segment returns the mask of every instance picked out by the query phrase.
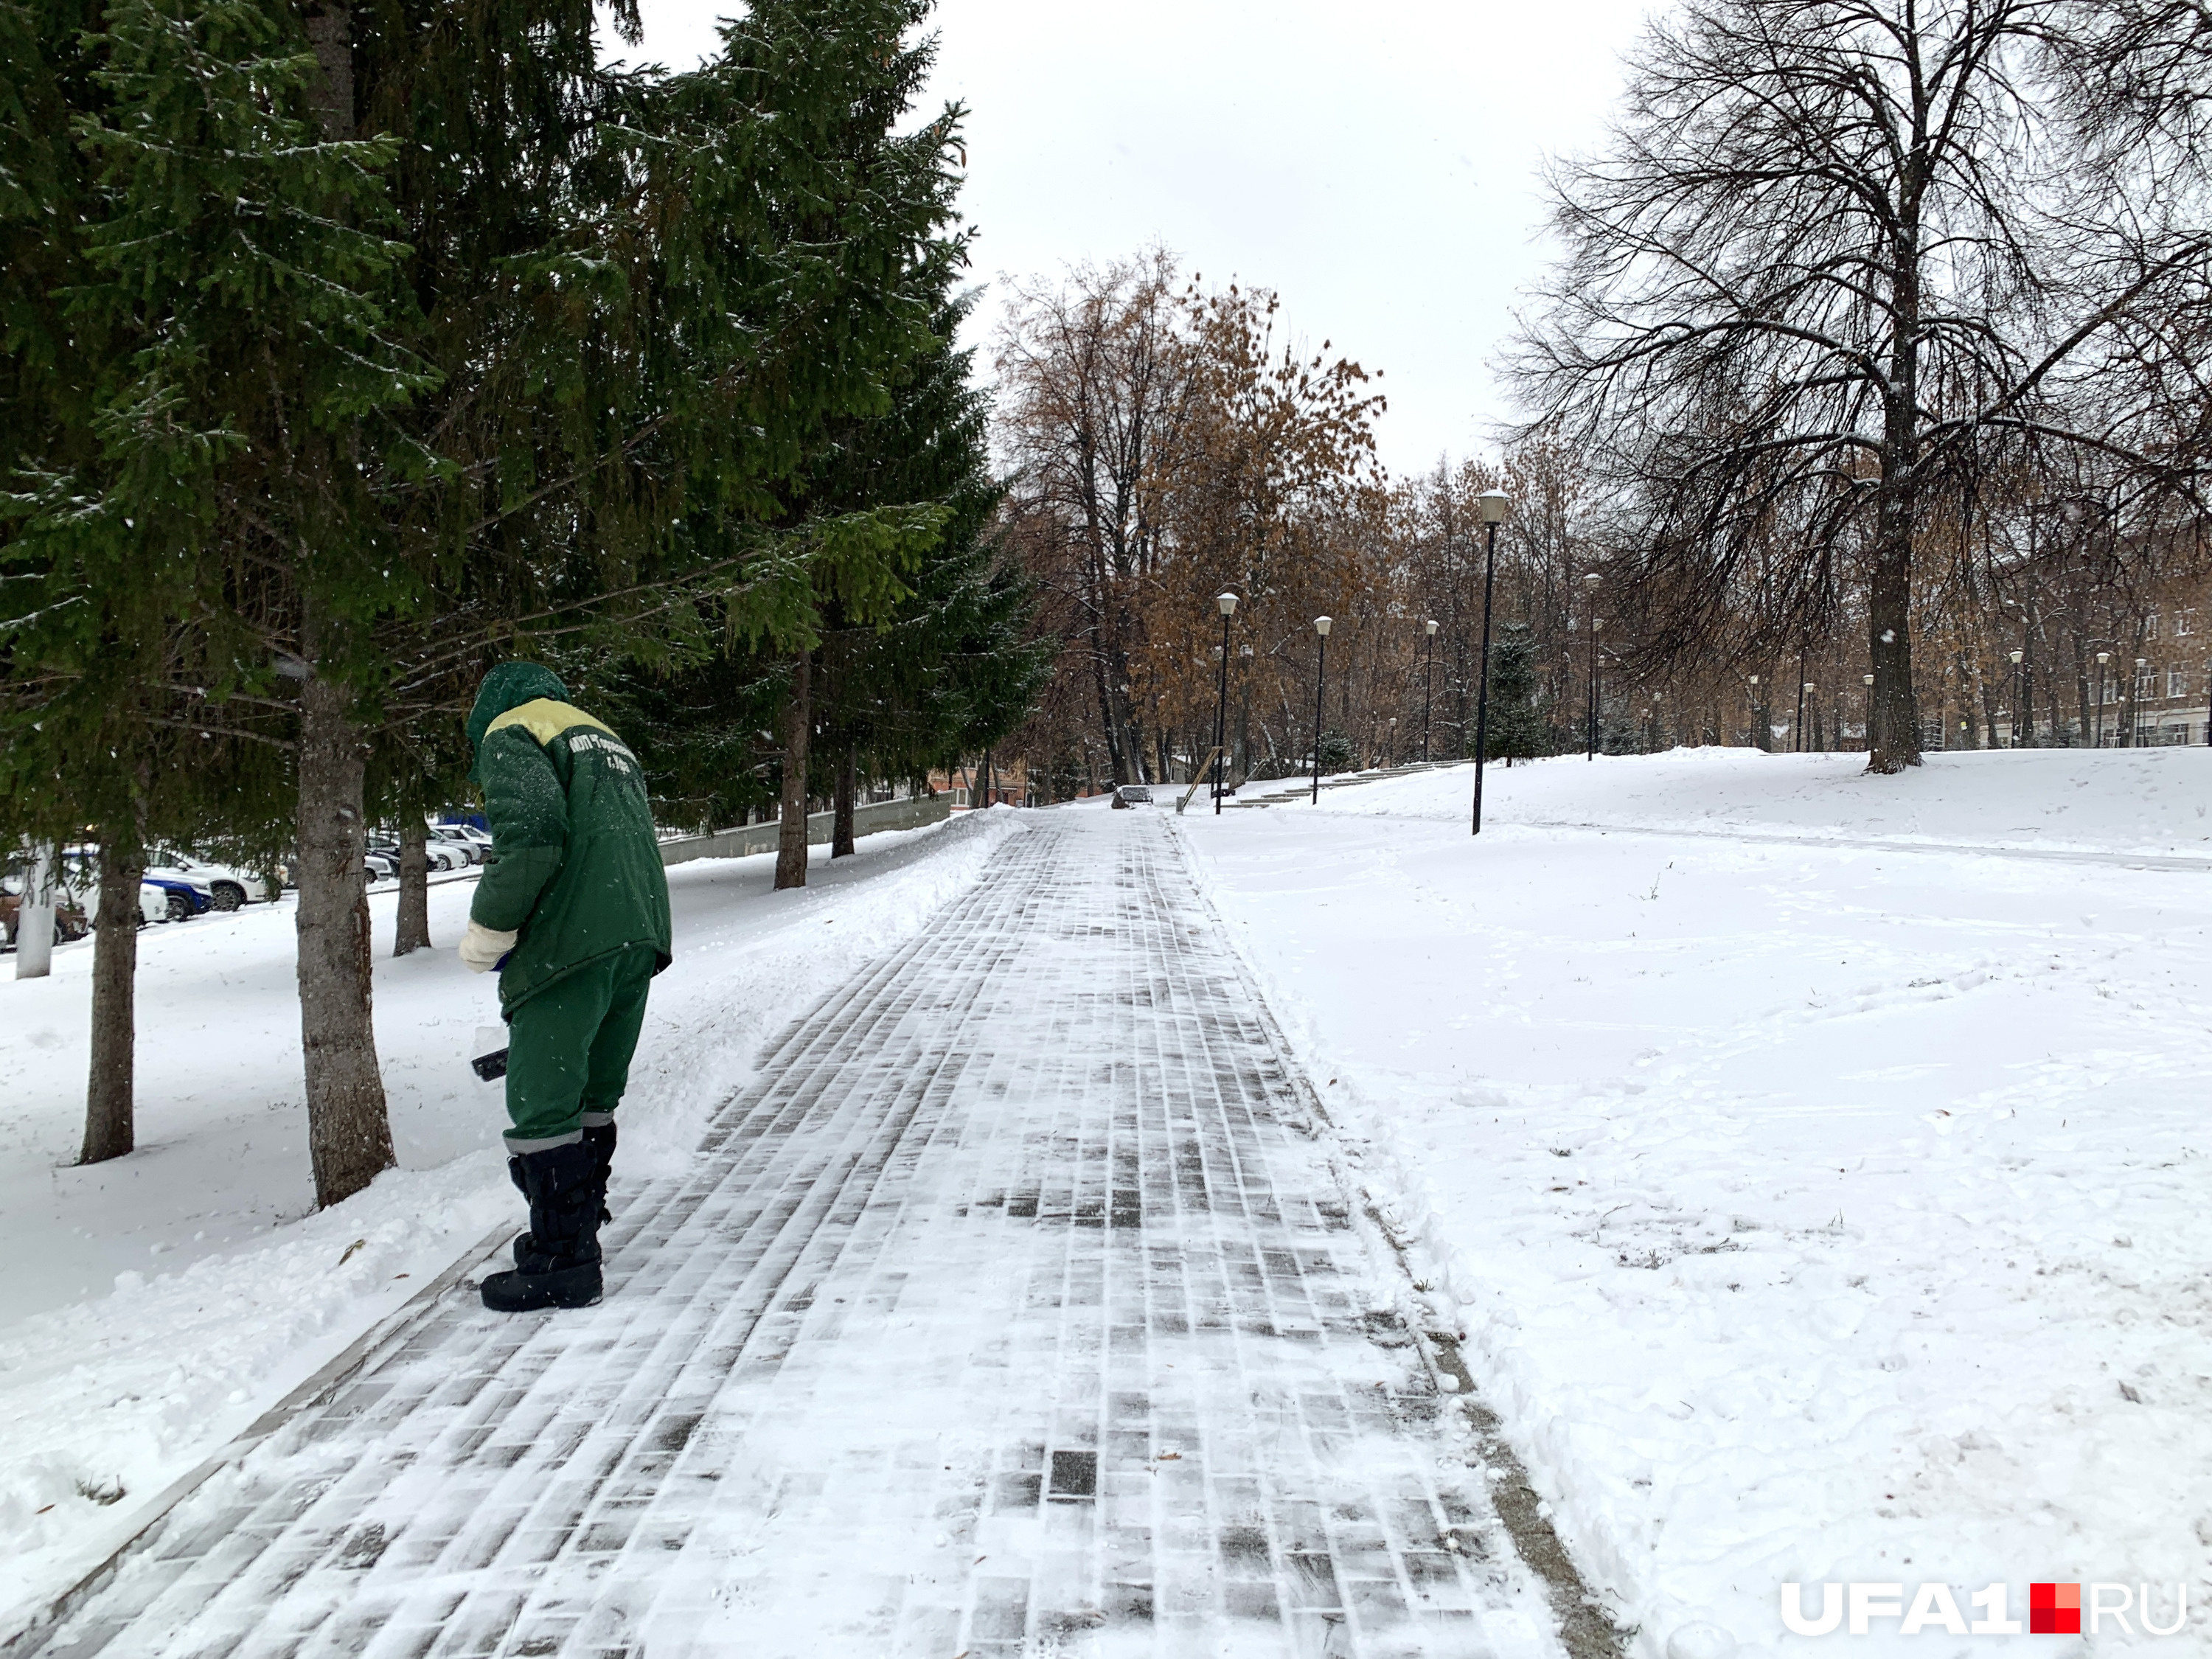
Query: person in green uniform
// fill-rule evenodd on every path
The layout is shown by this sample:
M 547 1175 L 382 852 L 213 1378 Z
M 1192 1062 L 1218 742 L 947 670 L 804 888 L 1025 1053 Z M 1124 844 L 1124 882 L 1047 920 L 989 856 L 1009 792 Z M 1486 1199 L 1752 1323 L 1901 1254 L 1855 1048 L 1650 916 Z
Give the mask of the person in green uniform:
M 635 756 L 606 725 L 568 702 L 562 681 L 540 665 L 510 661 L 489 672 L 466 722 L 494 848 L 473 897 L 460 959 L 475 972 L 495 969 L 509 1041 L 506 1092 L 510 1176 L 529 1201 L 530 1228 L 515 1240 L 515 1269 L 486 1278 L 481 1291 L 485 1306 L 504 1311 L 587 1305 L 600 1299 L 602 1281 L 598 1237 L 616 1139 L 615 1115 L 643 1018 L 650 980 L 672 962 L 669 894 L 641 770 Z

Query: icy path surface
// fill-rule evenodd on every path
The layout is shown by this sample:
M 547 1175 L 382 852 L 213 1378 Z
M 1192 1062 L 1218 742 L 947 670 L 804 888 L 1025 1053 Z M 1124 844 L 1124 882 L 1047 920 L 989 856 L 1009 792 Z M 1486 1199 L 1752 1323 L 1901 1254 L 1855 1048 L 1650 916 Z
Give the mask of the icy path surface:
M 343 1389 L 191 1498 L 41 1650 L 74 1655 L 873 1655 L 1508 1656 L 1556 1653 L 1540 1595 L 1521 1568 L 1398 1314 L 1396 1288 L 1346 1205 L 1239 968 L 1216 936 L 1164 823 L 1153 815 L 1062 811 L 1026 819 L 967 900 L 785 1033 L 750 1088 L 718 1115 L 693 1169 L 633 1196 L 608 1233 L 608 1297 L 592 1310 L 515 1318 L 485 1314 L 465 1284 Z

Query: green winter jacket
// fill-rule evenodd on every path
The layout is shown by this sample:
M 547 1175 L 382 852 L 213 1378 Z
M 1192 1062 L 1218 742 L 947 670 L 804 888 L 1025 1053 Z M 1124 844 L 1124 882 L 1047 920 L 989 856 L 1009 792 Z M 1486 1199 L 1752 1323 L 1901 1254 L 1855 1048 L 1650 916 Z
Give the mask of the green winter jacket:
M 502 1010 L 508 1010 L 580 967 L 635 945 L 653 945 L 659 972 L 671 962 L 671 915 L 665 877 L 641 769 L 635 756 L 604 723 L 568 703 L 562 682 L 542 666 L 517 661 L 493 668 L 481 687 L 466 726 L 476 757 L 470 777 L 481 787 L 494 848 L 471 906 L 471 919 L 488 929 L 520 935 L 499 974 Z

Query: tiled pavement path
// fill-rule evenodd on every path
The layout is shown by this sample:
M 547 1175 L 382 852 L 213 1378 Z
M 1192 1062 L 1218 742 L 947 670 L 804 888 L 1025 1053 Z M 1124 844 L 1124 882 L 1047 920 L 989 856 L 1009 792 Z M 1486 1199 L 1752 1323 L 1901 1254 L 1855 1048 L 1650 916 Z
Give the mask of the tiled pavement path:
M 1559 1651 L 1546 1613 L 1393 1306 L 1389 1273 L 1351 1216 L 1251 996 L 1157 814 L 1039 813 L 925 939 L 898 950 L 782 1036 L 754 1087 L 721 1112 L 690 1175 L 619 1198 L 604 1304 L 580 1313 L 496 1317 L 460 1285 L 342 1389 L 191 1498 L 42 1648 L 47 1655 L 824 1656 L 1549 1656 Z

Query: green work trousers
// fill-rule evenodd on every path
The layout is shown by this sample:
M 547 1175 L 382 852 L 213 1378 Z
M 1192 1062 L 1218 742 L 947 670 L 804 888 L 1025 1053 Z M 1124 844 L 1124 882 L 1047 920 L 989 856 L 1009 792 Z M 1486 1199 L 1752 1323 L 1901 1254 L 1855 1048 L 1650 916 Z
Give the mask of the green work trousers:
M 586 1123 L 608 1124 L 623 1093 L 657 960 L 653 947 L 643 945 L 617 952 L 572 971 L 514 1007 L 508 1018 L 509 1049 L 505 1097 L 513 1125 L 504 1139 L 514 1155 L 537 1152 L 578 1139 Z

